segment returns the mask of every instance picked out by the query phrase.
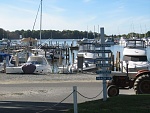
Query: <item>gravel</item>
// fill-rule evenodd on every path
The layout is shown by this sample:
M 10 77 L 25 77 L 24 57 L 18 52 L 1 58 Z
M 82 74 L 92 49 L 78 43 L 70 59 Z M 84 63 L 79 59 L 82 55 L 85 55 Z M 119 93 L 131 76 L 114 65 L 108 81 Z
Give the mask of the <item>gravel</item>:
M 9 74 L 1 73 L 0 76 L 0 84 L 15 84 L 20 83 L 18 84 L 23 83 L 37 83 L 42 82 L 40 83 L 56 82 L 67 82 L 67 81 L 69 82 L 74 81 L 72 82 L 77 81 L 96 81 L 96 76 L 98 76 L 98 75 L 91 73 L 84 73 L 68 74 L 53 74 L 49 73 L 44 75 L 34 74 Z

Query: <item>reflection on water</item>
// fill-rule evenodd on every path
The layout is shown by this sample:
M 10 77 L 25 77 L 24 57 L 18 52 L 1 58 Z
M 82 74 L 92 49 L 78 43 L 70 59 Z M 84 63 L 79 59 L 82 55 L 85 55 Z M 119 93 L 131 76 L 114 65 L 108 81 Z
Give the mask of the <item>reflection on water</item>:
M 63 66 L 70 64 L 68 63 L 72 63 L 73 59 L 72 60 L 72 55 L 70 54 L 72 54 L 70 50 L 70 52 L 69 55 L 70 53 L 69 61 L 65 61 L 67 60 L 65 59 L 62 60 L 62 64 L 59 63 L 59 59 L 55 60 L 54 63 L 50 62 L 51 66 L 52 66 L 55 73 L 59 72 L 58 71 L 58 67 L 61 66 L 65 65 Z M 109 49 L 113 52 L 115 59 L 116 57 L 117 51 L 120 52 L 120 57 L 122 61 L 123 53 L 124 46 L 119 45 L 115 45 L 110 47 L 108 47 L 104 49 Z M 149 53 L 148 51 L 150 51 L 150 48 L 150 47 L 147 47 L 147 56 L 149 58 L 147 58 L 149 62 L 150 60 L 150 52 Z M 77 54 L 78 51 L 73 50 L 75 51 L 72 52 L 76 55 L 75 56 L 74 58 L 76 58 Z
M 73 51 L 69 51 L 69 61 L 65 59 L 62 60 L 62 63 L 59 62 L 59 59 L 57 59 L 54 61 L 49 60 L 50 65 L 53 67 L 53 72 L 56 72 L 54 73 L 58 72 L 58 68 L 59 66 L 68 65 L 69 63 L 71 64 L 73 60 L 72 57 L 73 59 L 72 53 L 74 53 L 74 58 L 76 58 L 77 54 L 78 51 L 74 50 Z M 62 45 L 65 43 L 67 45 L 71 46 L 71 43 L 74 47 L 77 43 L 77 39 L 66 39 L 68 40 L 62 39 L 51 39 L 47 41 L 48 40 L 44 39 L 42 41 L 43 43 L 47 43 L 48 45 L 51 44 L 55 44 L 53 45 L 57 44 Z M 115 58 L 116 58 L 117 51 L 120 52 L 120 56 L 122 61 L 123 54 L 122 54 L 124 47 L 123 45 L 115 45 L 113 46 L 104 48 L 106 49 L 110 49 L 112 52 Z M 150 47 L 147 47 L 147 53 L 148 61 L 150 61 Z

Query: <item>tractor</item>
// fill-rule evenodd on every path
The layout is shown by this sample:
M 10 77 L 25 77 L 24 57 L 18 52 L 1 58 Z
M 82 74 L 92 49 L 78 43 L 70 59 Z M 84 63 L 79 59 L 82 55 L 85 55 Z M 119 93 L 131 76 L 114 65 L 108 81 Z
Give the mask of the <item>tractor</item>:
M 112 78 L 111 80 L 107 82 L 107 93 L 109 97 L 111 97 L 119 95 L 119 89 L 129 89 L 133 88 L 136 94 L 150 94 L 150 70 L 140 70 L 137 72 L 128 72 L 127 70 L 127 73 L 119 72 L 115 72 L 115 71 L 111 73 Z

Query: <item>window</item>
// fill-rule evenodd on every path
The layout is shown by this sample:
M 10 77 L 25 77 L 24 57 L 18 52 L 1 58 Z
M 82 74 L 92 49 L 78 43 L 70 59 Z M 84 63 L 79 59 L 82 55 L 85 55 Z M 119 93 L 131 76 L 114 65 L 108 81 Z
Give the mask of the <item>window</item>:
M 147 61 L 147 56 L 124 56 L 123 59 L 125 61 Z

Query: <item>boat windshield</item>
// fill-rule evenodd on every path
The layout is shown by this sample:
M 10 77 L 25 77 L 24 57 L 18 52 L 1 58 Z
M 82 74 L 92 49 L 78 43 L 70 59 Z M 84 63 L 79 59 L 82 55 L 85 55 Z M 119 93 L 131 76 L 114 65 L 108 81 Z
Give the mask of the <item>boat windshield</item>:
M 89 51 L 90 49 L 90 51 L 95 49 L 95 46 L 94 45 L 89 43 L 90 44 L 83 44 L 79 46 L 79 51 Z
M 146 43 L 142 40 L 127 40 L 126 45 L 126 47 L 135 47 L 133 48 L 137 47 L 135 48 L 140 47 L 146 47 L 145 44 Z
M 124 61 L 147 61 L 147 56 L 129 56 L 125 55 L 123 58 Z
M 46 59 L 44 59 L 40 57 L 30 57 L 27 62 L 28 63 L 37 64 L 42 65 L 46 65 L 47 64 L 45 60 Z

